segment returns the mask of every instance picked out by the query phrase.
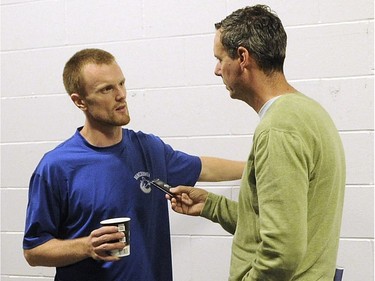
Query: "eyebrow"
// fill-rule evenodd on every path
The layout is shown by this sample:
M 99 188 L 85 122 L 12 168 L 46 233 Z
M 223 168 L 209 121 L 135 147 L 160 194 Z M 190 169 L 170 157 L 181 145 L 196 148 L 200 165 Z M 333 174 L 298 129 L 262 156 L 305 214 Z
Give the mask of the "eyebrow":
M 214 57 L 218 60 L 222 60 L 222 58 L 221 58 L 217 55 L 214 54 Z

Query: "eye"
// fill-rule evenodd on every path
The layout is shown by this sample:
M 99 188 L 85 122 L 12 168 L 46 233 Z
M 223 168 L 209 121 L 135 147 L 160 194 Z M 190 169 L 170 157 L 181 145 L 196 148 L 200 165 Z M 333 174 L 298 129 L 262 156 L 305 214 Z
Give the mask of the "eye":
M 109 85 L 110 86 L 107 86 L 101 89 L 100 92 L 104 94 L 106 94 L 112 91 L 113 89 L 113 87 Z
M 220 63 L 222 62 L 222 59 L 217 56 L 215 56 L 216 61 Z

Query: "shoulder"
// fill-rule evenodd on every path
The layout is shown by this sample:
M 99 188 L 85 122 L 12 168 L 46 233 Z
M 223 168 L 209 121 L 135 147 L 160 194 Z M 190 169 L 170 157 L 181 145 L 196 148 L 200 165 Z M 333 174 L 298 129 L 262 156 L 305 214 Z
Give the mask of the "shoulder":
M 135 142 L 140 144 L 157 145 L 164 144 L 160 137 L 150 133 L 146 133 L 141 131 L 136 131 L 129 129 L 125 129 L 124 127 L 123 132 L 123 138 L 125 143 L 133 143 Z
M 309 97 L 301 93 L 292 93 L 294 94 L 289 94 L 282 96 L 274 102 L 273 106 L 268 110 L 272 113 L 270 115 L 271 117 L 276 114 L 278 115 L 297 116 L 303 116 L 307 114 L 311 111 L 321 110 L 322 108 L 320 104 L 316 101 Z
M 43 156 L 40 161 L 36 169 L 38 171 L 48 169 L 48 170 L 66 166 L 68 159 L 75 159 L 74 155 L 81 154 L 83 147 L 79 145 L 74 134 L 72 137 L 64 141 L 51 150 L 47 151 Z
M 327 113 L 319 103 L 312 99 L 300 93 L 293 94 L 288 94 L 276 100 L 269 109 L 266 114 L 257 127 L 257 134 L 265 130 L 269 130 L 270 128 L 282 131 L 293 132 L 297 133 L 303 131 L 304 128 L 309 128 L 319 120 L 329 119 L 330 118 Z

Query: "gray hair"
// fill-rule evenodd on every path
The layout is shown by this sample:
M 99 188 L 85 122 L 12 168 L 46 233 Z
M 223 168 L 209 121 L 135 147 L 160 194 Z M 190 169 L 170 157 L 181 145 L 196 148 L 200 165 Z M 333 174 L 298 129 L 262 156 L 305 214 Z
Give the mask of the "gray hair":
M 221 32 L 221 42 L 228 55 L 233 59 L 238 57 L 237 50 L 241 46 L 247 49 L 255 60 L 260 69 L 268 75 L 276 71 L 283 72 L 283 66 L 286 54 L 287 36 L 281 21 L 275 13 L 266 5 L 254 5 L 256 6 L 247 7 L 237 10 L 228 16 L 222 21 L 215 24 L 215 28 Z

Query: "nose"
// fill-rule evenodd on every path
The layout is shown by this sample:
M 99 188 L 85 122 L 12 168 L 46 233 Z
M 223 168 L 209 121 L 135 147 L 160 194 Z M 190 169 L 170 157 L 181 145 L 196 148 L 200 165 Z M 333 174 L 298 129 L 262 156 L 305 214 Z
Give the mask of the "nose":
M 221 76 L 222 72 L 221 74 L 221 63 L 219 62 L 218 61 L 215 67 L 214 72 L 216 76 Z
M 117 92 L 116 99 L 119 100 L 126 99 L 127 93 L 125 86 L 119 86 L 116 92 Z

